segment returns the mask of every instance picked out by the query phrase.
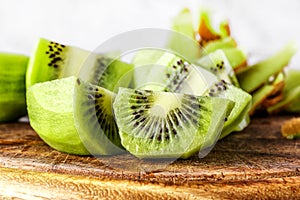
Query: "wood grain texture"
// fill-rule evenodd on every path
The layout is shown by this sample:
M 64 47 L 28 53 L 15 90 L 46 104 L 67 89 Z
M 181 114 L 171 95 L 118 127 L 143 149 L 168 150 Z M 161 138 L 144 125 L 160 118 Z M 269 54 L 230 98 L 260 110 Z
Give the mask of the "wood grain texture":
M 292 116 L 273 116 L 275 117 L 253 119 L 251 125 L 242 132 L 233 134 L 220 141 L 209 155 L 203 159 L 199 159 L 195 156 L 187 160 L 178 160 L 169 165 L 158 164 L 151 161 L 141 161 L 129 155 L 121 155 L 109 157 L 76 156 L 58 152 L 47 146 L 26 123 L 0 124 L 0 194 L 6 198 L 14 197 L 24 199 L 44 198 L 69 199 L 87 199 L 103 197 L 110 199 L 156 199 L 160 198 L 177 199 L 290 199 L 300 199 L 300 145 L 299 140 L 285 140 L 280 133 L 280 125 Z

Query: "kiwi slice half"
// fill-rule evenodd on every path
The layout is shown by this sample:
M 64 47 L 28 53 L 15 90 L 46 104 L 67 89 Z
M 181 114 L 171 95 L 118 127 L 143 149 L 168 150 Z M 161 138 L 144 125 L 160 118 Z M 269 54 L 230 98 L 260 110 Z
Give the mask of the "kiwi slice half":
M 1 109 L 0 116 L 0 122 L 7 122 L 16 120 L 26 114 L 25 84 L 25 74 L 29 58 L 27 56 L 23 55 L 2 52 L 0 55 L 0 111 Z
M 188 94 L 195 95 L 218 96 L 223 97 L 235 102 L 235 105 L 230 115 L 224 125 L 224 130 L 221 137 L 224 137 L 233 131 L 239 131 L 246 127 L 249 123 L 249 118 L 248 114 L 251 104 L 251 95 L 238 88 L 231 84 L 233 81 L 237 85 L 236 77 L 223 51 L 219 50 L 208 55 L 198 60 L 196 64 L 197 65 L 191 64 L 177 56 L 168 52 L 161 53 L 160 51 L 154 50 L 143 50 L 145 51 L 138 52 L 134 62 L 136 68 L 135 75 L 135 86 L 136 88 Z M 147 60 L 142 60 L 143 56 L 147 58 Z M 153 60 L 149 59 L 153 55 Z
M 197 66 L 199 66 L 206 69 L 217 76 L 220 80 L 224 80 L 227 82 L 231 83 L 239 88 L 239 84 L 236 77 L 232 67 L 224 52 L 224 50 L 217 50 L 201 58 L 197 61 Z
M 87 83 L 78 78 L 76 82 L 74 98 L 74 110 L 75 122 L 77 130 L 83 143 L 89 152 L 95 156 L 100 155 L 111 155 L 121 153 L 125 150 L 122 147 L 117 125 L 115 121 L 113 112 L 112 103 L 115 97 L 115 93 L 101 87 Z
M 67 78 L 59 79 L 33 85 L 28 89 L 26 94 L 27 98 L 27 105 L 30 124 L 36 132 L 48 145 L 57 150 L 63 152 L 80 155 L 89 155 L 89 153 L 82 143 L 75 126 L 73 107 L 73 96 L 75 84 L 77 79 L 74 77 L 69 77 Z
M 187 158 L 199 151 L 200 155 L 216 142 L 222 129 L 225 118 L 229 115 L 234 104 L 232 101 L 226 99 L 196 96 L 183 94 L 145 90 L 138 90 L 126 88 L 120 88 L 115 100 L 113 104 L 116 121 L 118 125 L 122 144 L 132 154 L 140 158 Z
M 27 88 L 36 83 L 72 76 L 80 76 L 83 80 L 106 88 L 110 90 L 114 90 L 122 76 L 133 69 L 133 65 L 131 65 L 116 59 L 112 59 L 105 55 L 102 55 L 90 52 L 77 47 L 61 44 L 56 42 L 41 38 L 38 43 L 30 59 L 26 76 L 26 86 Z M 131 77 L 129 77 L 126 82 L 124 79 L 121 86 L 126 87 L 130 84 Z M 84 65 L 85 71 L 81 70 Z
M 278 52 L 272 56 L 262 61 L 257 63 L 252 66 L 247 67 L 247 69 L 238 74 L 237 75 L 238 80 L 242 89 L 250 93 L 257 89 L 267 82 L 268 82 L 269 78 L 281 72 L 283 69 L 289 62 L 293 56 L 296 52 L 296 48 L 294 43 L 288 43 L 287 45 Z

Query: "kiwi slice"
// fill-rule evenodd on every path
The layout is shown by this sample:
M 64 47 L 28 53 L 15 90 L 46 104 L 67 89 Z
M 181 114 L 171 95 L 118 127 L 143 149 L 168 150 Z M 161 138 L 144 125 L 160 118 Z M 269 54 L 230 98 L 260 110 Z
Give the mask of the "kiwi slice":
M 224 80 L 227 82 L 231 83 L 239 88 L 239 84 L 236 77 L 232 67 L 229 62 L 226 55 L 225 56 L 224 50 L 217 50 L 201 58 L 197 61 L 197 65 L 201 67 L 206 69 L 217 76 L 220 80 Z
M 284 110 L 289 112 L 296 113 L 300 113 L 299 99 L 300 97 L 300 71 L 298 70 L 292 69 L 288 71 L 287 72 L 285 80 L 285 86 L 283 90 L 283 96 L 280 102 L 277 103 L 267 108 L 268 113 L 276 113 Z
M 89 153 L 82 143 L 75 126 L 73 107 L 73 96 L 75 84 L 77 79 L 74 76 L 33 85 L 27 91 L 26 95 L 27 99 L 28 113 L 30 124 L 37 133 L 48 145 L 57 150 L 63 152 L 80 155 L 88 155 Z
M 235 77 L 233 71 L 224 54 L 221 50 L 204 57 L 197 61 L 197 65 L 191 64 L 177 56 L 173 54 L 166 52 L 163 54 L 159 52 L 160 57 L 155 57 L 151 63 L 150 55 L 156 55 L 154 50 L 145 50 L 138 53 L 134 61 L 135 67 L 135 86 L 136 88 L 160 91 L 165 91 L 188 94 L 195 95 L 217 96 L 219 95 L 229 99 L 235 102 L 235 106 L 224 127 L 224 131 L 221 136 L 224 137 L 233 131 L 237 131 L 241 130 L 247 126 L 249 122 L 248 112 L 251 104 L 251 95 L 236 87 L 230 83 L 235 80 Z M 215 75 L 206 70 L 207 69 L 214 71 Z M 149 60 L 142 62 L 144 56 Z M 223 81 L 223 78 L 228 81 Z M 137 66 L 142 65 L 141 68 Z
M 170 49 L 184 57 L 190 60 L 195 60 L 199 58 L 201 54 L 201 50 L 199 45 L 197 41 L 196 40 L 196 35 L 193 24 L 192 15 L 189 9 L 185 8 L 173 19 L 172 24 L 172 29 L 177 33 L 171 33 L 170 40 L 168 45 Z
M 198 67 L 171 53 L 158 50 L 149 49 L 145 49 L 137 52 L 134 58 L 133 63 L 135 67 L 134 78 L 133 84 L 134 88 L 147 89 L 159 91 L 167 91 L 181 93 L 182 90 L 186 93 L 193 94 L 195 91 L 199 93 L 201 92 L 203 93 L 213 84 L 212 82 L 218 80 L 216 76 L 204 69 Z
M 26 76 L 26 86 L 27 88 L 36 83 L 72 76 L 79 76 L 85 80 L 94 84 L 97 84 L 110 90 L 114 90 L 120 78 L 126 73 L 132 70 L 133 66 L 115 59 L 114 60 L 104 55 L 97 54 L 72 46 L 65 45 L 45 39 L 41 38 L 38 43 L 30 59 Z M 130 83 L 130 77 L 127 81 L 122 81 L 123 87 L 127 87 Z M 84 65 L 87 70 L 85 71 L 80 70 Z
M 111 155 L 120 153 L 124 152 L 119 135 L 117 126 L 114 118 L 112 106 L 112 102 L 114 101 L 115 95 L 114 93 L 108 90 L 98 86 L 87 83 L 78 78 L 76 82 L 74 98 L 74 110 L 75 122 L 77 130 L 83 143 L 89 152 L 95 156 L 100 155 Z
M 25 84 L 25 74 L 29 58 L 27 56 L 23 55 L 2 52 L 0 55 L 0 86 L 1 84 L 0 91 L 0 122 L 7 122 L 16 120 L 26 114 Z
M 232 48 L 236 48 L 237 44 L 235 40 L 231 37 L 227 37 L 217 40 L 209 42 L 204 48 L 205 52 L 207 53 L 211 53 L 217 50 L 222 49 Z
M 226 99 L 196 96 L 184 94 L 180 94 L 165 92 L 161 92 L 146 90 L 137 90 L 125 88 L 120 88 L 113 105 L 117 123 L 119 128 L 120 135 L 123 146 L 132 154 L 140 158 L 187 158 L 200 150 L 200 154 L 215 143 L 223 126 L 224 121 L 230 112 L 234 103 Z
M 221 39 L 230 36 L 230 28 L 228 22 L 225 20 L 221 22 L 219 26 L 219 30 L 217 32 L 212 26 L 210 12 L 208 11 L 203 10 L 200 15 L 200 25 L 199 23 L 198 33 L 200 37 L 200 45 L 203 46 L 207 45 L 209 42 Z
M 284 67 L 288 64 L 291 59 L 296 52 L 296 48 L 294 43 L 289 43 L 282 49 L 279 52 L 263 61 L 257 63 L 252 66 L 247 67 L 247 69 L 236 75 L 240 84 L 241 88 L 250 93 L 257 89 L 268 81 L 270 77 L 277 74 L 282 71 Z

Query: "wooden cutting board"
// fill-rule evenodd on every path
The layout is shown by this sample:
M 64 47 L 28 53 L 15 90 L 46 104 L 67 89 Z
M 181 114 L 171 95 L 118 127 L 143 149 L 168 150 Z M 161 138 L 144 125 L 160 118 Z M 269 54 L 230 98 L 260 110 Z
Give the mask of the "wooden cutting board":
M 300 140 L 287 140 L 281 137 L 280 130 L 281 124 L 292 116 L 275 116 L 266 118 L 260 117 L 254 118 L 249 126 L 242 132 L 233 134 L 218 142 L 212 152 L 205 159 L 200 159 L 196 156 L 187 160 L 178 160 L 170 164 L 155 163 L 151 161 L 141 161 L 130 156 L 124 155 L 109 157 L 76 156 L 58 152 L 47 146 L 30 127 L 29 123 L 0 124 L 0 197 L 7 199 L 93 199 L 103 198 L 108 199 L 300 199 Z

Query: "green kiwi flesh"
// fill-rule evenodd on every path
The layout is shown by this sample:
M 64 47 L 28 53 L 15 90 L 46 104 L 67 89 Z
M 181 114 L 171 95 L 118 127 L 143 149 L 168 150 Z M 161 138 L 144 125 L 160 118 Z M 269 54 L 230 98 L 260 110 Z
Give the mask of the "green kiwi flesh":
M 236 77 L 232 67 L 224 52 L 224 50 L 217 50 L 205 56 L 200 58 L 197 62 L 197 66 L 199 66 L 209 71 L 214 74 L 221 80 L 231 83 L 239 88 L 239 84 Z
M 296 52 L 296 48 L 294 43 L 289 43 L 282 49 L 274 55 L 268 58 L 267 59 L 257 63 L 252 66 L 250 66 L 245 70 L 238 74 L 237 75 L 238 80 L 240 84 L 241 88 L 250 93 L 257 89 L 269 80 L 270 77 L 282 71 L 284 67 L 288 64 L 291 59 Z
M 220 49 L 235 48 L 237 45 L 235 41 L 232 37 L 227 37 L 217 40 L 209 42 L 204 48 L 205 52 L 207 53 L 211 53 L 215 51 Z
M 89 155 L 89 153 L 83 144 L 77 132 L 75 125 L 73 107 L 73 96 L 76 79 L 75 77 L 69 77 L 67 78 L 59 79 L 47 82 L 36 84 L 30 87 L 27 91 L 26 95 L 27 99 L 28 113 L 30 124 L 37 133 L 48 145 L 57 150 L 63 152 L 80 155 Z
M 300 71 L 292 69 L 288 71 L 286 76 L 285 79 L 285 86 L 283 92 L 283 97 L 281 101 L 274 105 L 267 108 L 268 112 L 270 113 L 274 113 L 279 112 L 284 110 L 288 112 L 296 113 L 300 113 L 300 101 L 299 103 L 300 95 Z
M 29 58 L 26 56 L 17 54 L 0 52 L 0 57 L 0 108 L 1 112 L 0 113 L 0 122 L 7 122 L 16 120 L 21 117 L 25 115 L 27 111 L 26 109 L 25 88 L 25 76 L 27 65 Z
M 33 84 L 52 80 L 72 76 L 79 76 L 85 81 L 102 86 L 113 91 L 119 82 L 120 77 L 132 70 L 134 66 L 117 60 L 113 60 L 104 55 L 96 54 L 77 47 L 65 45 L 45 39 L 41 38 L 38 43 L 30 59 L 26 76 L 26 87 L 28 88 Z M 130 83 L 131 78 L 129 75 L 128 79 L 123 81 L 123 87 L 127 87 Z M 85 71 L 80 70 L 85 67 Z
M 137 90 L 125 88 L 120 88 L 113 105 L 121 139 L 123 146 L 132 154 L 140 158 L 187 158 L 203 149 L 207 149 L 209 145 L 213 145 L 217 140 L 220 132 L 223 126 L 224 120 L 230 112 L 234 103 L 226 99 L 205 97 L 165 92 L 161 92 L 146 90 Z
M 167 91 L 180 93 L 183 91 L 189 94 L 193 94 L 195 91 L 204 93 L 212 84 L 213 82 L 218 80 L 216 76 L 204 69 L 198 67 L 192 64 L 187 62 L 179 57 L 171 53 L 158 50 L 147 49 L 145 50 L 141 50 L 137 52 L 133 60 L 133 63 L 135 67 L 134 78 L 133 84 L 134 88 L 147 89 L 159 91 Z
M 189 9 L 185 8 L 172 20 L 172 30 L 176 32 L 171 34 L 169 44 L 168 42 L 168 47 L 175 52 L 189 60 L 195 60 L 199 58 L 201 54 L 201 50 L 199 45 L 197 41 L 196 40 L 194 28 L 193 24 L 192 15 Z
M 146 89 L 160 91 L 164 91 L 196 95 L 217 96 L 219 95 L 235 102 L 235 105 L 228 119 L 224 125 L 224 130 L 222 133 L 222 137 L 224 137 L 233 131 L 239 131 L 246 127 L 249 123 L 248 111 L 249 111 L 251 104 L 251 95 L 236 87 L 231 84 L 233 82 L 237 84 L 234 73 L 222 50 L 219 50 L 199 59 L 196 64 L 197 65 L 190 64 L 178 57 L 167 52 L 164 53 L 158 52 L 156 55 L 154 50 L 145 50 L 137 54 L 135 62 L 136 66 L 143 65 L 147 66 L 140 71 L 136 71 L 135 78 L 141 77 L 135 84 L 136 88 Z M 155 63 L 159 66 L 146 65 L 150 63 L 151 64 Z M 186 74 L 181 67 L 188 69 Z M 149 60 L 143 62 L 143 57 L 145 57 Z M 159 86 L 150 83 L 153 82 L 158 83 Z M 152 60 L 150 59 L 151 55 L 154 55 Z M 213 74 L 207 70 L 213 71 L 215 73 Z M 199 70 L 194 70 L 194 67 Z M 156 57 L 158 53 L 160 56 Z M 183 65 L 180 63 L 186 63 Z
M 121 153 L 124 151 L 122 147 L 121 142 L 118 131 L 118 128 L 115 121 L 112 106 L 115 97 L 114 93 L 108 90 L 98 86 L 87 83 L 78 78 L 76 82 L 74 98 L 74 110 L 75 122 L 77 130 L 83 143 L 89 152 L 93 155 L 111 155 Z

